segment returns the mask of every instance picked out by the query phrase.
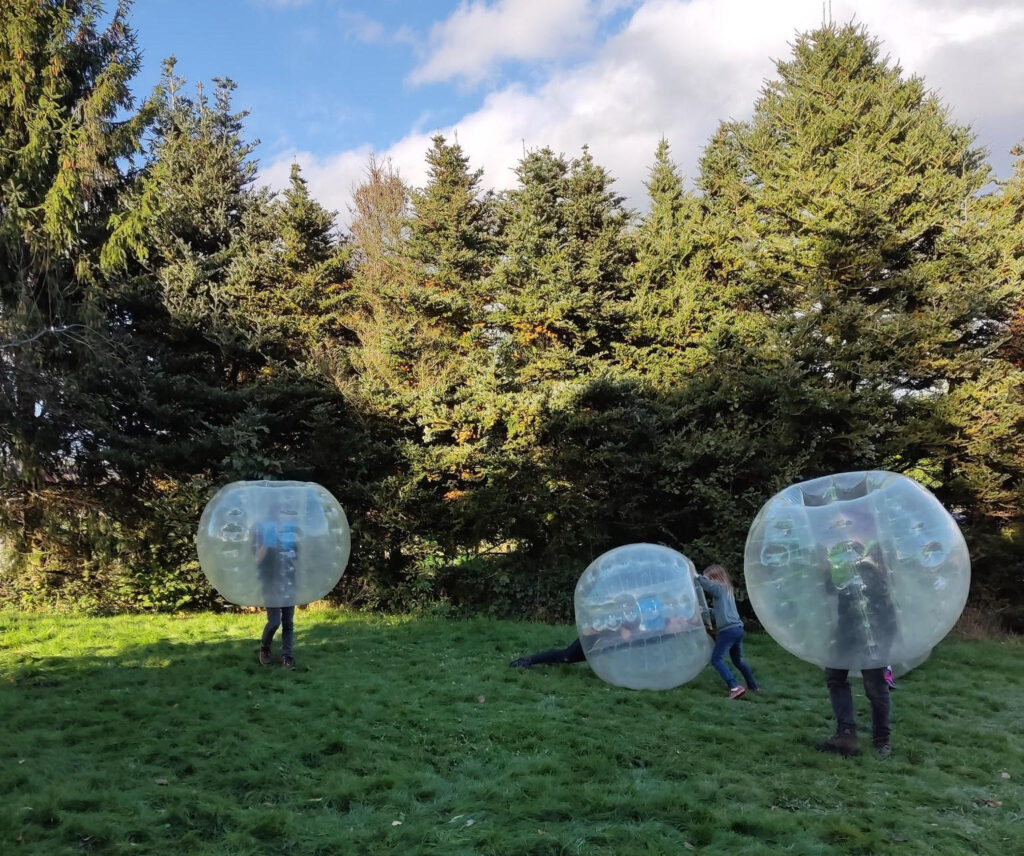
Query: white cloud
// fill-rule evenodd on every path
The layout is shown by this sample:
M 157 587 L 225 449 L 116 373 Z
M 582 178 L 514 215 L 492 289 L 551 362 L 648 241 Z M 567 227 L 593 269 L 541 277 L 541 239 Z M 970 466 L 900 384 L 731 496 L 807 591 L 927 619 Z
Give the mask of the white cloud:
M 788 58 L 795 33 L 815 28 L 822 20 L 821 0 L 646 0 L 636 10 L 626 25 L 576 68 L 557 71 L 541 86 L 511 85 L 490 93 L 479 108 L 440 132 L 457 138 L 475 166 L 484 167 L 486 184 L 507 188 L 515 182 L 512 170 L 525 149 L 548 145 L 572 156 L 588 143 L 595 158 L 618 178 L 617 188 L 635 208 L 645 205 L 644 183 L 659 136 L 666 136 L 684 173 L 695 176 L 701 149 L 722 119 L 749 117 L 764 80 L 775 76 L 774 59 Z M 857 17 L 908 73 L 921 74 L 950 106 L 957 121 L 968 122 L 984 135 L 978 142 L 991 148 L 996 165 L 1007 163 L 1004 153 L 1024 132 L 1024 64 L 1017 59 L 1024 36 L 1024 8 L 1015 0 L 902 0 L 836 0 L 832 5 L 833 19 L 842 22 Z M 320 158 L 289 154 L 264 171 L 263 178 L 287 176 L 287 164 L 297 156 L 316 195 L 346 218 L 351 188 L 360 178 L 369 150 L 364 148 Z M 388 156 L 412 184 L 423 183 L 429 135 L 414 130 L 379 155 Z
M 486 78 L 496 65 L 508 60 L 533 61 L 562 57 L 574 53 L 590 44 L 600 17 L 612 11 L 614 4 L 589 0 L 502 0 L 489 4 L 483 0 L 464 1 L 446 20 L 432 26 L 428 56 L 410 75 L 409 80 L 413 84 L 434 83 L 457 79 L 466 84 L 475 84 Z
M 407 27 L 401 27 L 394 31 L 390 31 L 380 22 L 361 12 L 342 11 L 337 14 L 346 38 L 354 38 L 359 41 L 369 44 L 414 44 L 416 40 L 412 30 Z

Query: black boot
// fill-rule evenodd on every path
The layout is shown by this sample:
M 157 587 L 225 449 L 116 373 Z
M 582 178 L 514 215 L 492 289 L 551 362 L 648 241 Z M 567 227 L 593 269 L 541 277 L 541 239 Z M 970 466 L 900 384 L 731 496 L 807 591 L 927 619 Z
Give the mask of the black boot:
M 857 735 L 855 730 L 847 728 L 839 728 L 832 737 L 816 746 L 817 751 L 837 754 L 847 758 L 859 754 Z

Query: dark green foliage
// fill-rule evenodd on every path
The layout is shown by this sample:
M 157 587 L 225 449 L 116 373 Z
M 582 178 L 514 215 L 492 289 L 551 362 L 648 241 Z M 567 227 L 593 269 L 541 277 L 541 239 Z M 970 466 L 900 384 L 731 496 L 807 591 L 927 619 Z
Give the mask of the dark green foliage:
M 98 273 L 100 249 L 107 238 L 106 220 L 125 179 L 120 164 L 135 153 L 148 110 L 121 120 L 133 105 L 128 82 L 140 63 L 133 34 L 126 24 L 127 4 L 119 5 L 105 30 L 97 30 L 100 8 L 93 2 L 45 3 L 13 0 L 0 19 L 0 471 L 0 537 L 7 567 L 29 568 L 29 577 L 46 583 L 66 578 L 75 585 L 105 573 L 104 543 L 111 527 L 101 516 L 109 474 L 101 452 L 108 415 L 106 402 L 92 395 L 90 371 L 82 368 L 116 359 L 104 330 Z
M 495 245 L 492 220 L 493 206 L 490 196 L 481 198 L 479 187 L 483 170 L 470 171 L 468 159 L 457 144 L 448 144 L 442 136 L 436 135 L 426 157 L 428 165 L 428 183 L 423 190 L 413 192 L 407 251 L 425 290 L 431 295 L 423 304 L 424 313 L 444 318 L 447 323 L 464 332 L 483 322 L 488 298 L 483 282 L 495 259 Z
M 344 402 L 329 379 L 341 359 L 331 341 L 345 336 L 340 317 L 348 291 L 344 250 L 334 236 L 333 215 L 311 199 L 297 168 L 281 200 L 250 188 L 255 166 L 248 157 L 253 147 L 242 138 L 242 115 L 230 111 L 231 83 L 219 82 L 212 103 L 200 89 L 195 100 L 185 95 L 170 63 L 160 91 L 160 107 L 148 160 L 123 208 L 107 258 L 111 289 L 110 325 L 131 358 L 136 395 L 122 398 L 133 432 L 123 429 L 111 439 L 111 460 L 136 477 L 146 504 L 125 507 L 132 534 L 123 547 L 135 584 L 163 579 L 165 595 L 154 595 L 146 606 L 178 605 L 212 596 L 205 584 L 198 585 L 192 536 L 203 495 L 227 481 L 299 473 L 345 495 L 351 473 L 343 473 L 359 442 Z
M 591 558 L 618 544 L 647 540 L 676 546 L 700 564 L 720 560 L 739 573 L 746 528 L 762 502 L 791 482 L 850 469 L 895 469 L 931 487 L 963 523 L 975 559 L 975 601 L 1020 627 L 1024 407 L 1024 201 L 1021 170 L 991 193 L 985 155 L 927 87 L 881 56 L 877 42 L 858 25 L 829 25 L 799 36 L 746 122 L 725 122 L 706 146 L 694 190 L 687 189 L 661 140 L 648 179 L 649 211 L 635 220 L 587 148 L 571 159 L 543 147 L 522 157 L 514 189 L 494 197 L 457 143 L 433 138 L 424 187 L 410 189 L 390 165 L 372 160 L 354 197 L 350 238 L 337 234 L 334 214 L 315 202 L 297 166 L 280 196 L 254 187 L 256 166 L 228 80 L 189 95 L 171 63 L 155 95 L 134 113 L 127 84 L 138 62 L 123 3 L 105 33 L 95 32 L 98 4 L 15 1 L 0 26 L 0 448 L 2 595 L 11 600 L 154 608 L 216 603 L 197 569 L 191 538 L 200 509 L 217 486 L 240 477 L 289 476 L 319 481 L 337 494 L 355 525 L 353 564 L 334 596 L 366 607 L 431 605 L 551 617 L 569 615 L 573 583 Z M 835 826 L 834 837 L 873 847 L 860 828 Z
M 767 85 L 750 122 L 725 124 L 709 145 L 701 166 L 703 250 L 693 255 L 701 278 L 727 296 L 731 320 L 708 348 L 714 357 L 706 369 L 732 400 L 707 429 L 728 449 L 730 434 L 757 443 L 762 464 L 732 488 L 759 489 L 765 499 L 784 480 L 855 469 L 894 469 L 915 474 L 956 510 L 968 507 L 956 485 L 962 478 L 949 456 L 954 441 L 941 412 L 977 374 L 1000 339 L 1007 308 L 1007 289 L 993 286 L 984 240 L 965 212 L 989 179 L 988 169 L 968 130 L 953 123 L 924 85 L 880 58 L 877 43 L 858 26 L 830 26 L 798 38 L 792 59 L 779 64 L 779 79 Z
M 504 336 L 502 348 L 509 384 L 520 385 L 574 379 L 594 374 L 623 336 L 625 283 L 629 254 L 624 232 L 629 216 L 611 187 L 612 179 L 584 147 L 582 155 L 570 163 L 547 148 L 525 155 L 517 169 L 519 186 L 508 194 L 503 218 L 505 243 L 502 261 L 495 271 L 496 318 Z
M 1019 440 L 1024 433 L 1024 162 L 1018 147 L 1013 176 L 994 193 L 971 206 L 971 225 L 978 231 L 975 240 L 987 254 L 986 262 L 991 292 L 1003 299 L 1003 311 L 994 317 L 999 321 L 998 337 L 935 408 L 940 423 L 933 439 L 935 453 L 949 479 L 949 489 L 965 518 L 976 578 L 975 597 L 984 608 L 1002 614 L 1012 626 L 1022 626 L 1024 611 L 1016 594 L 1024 585 L 1024 449 Z

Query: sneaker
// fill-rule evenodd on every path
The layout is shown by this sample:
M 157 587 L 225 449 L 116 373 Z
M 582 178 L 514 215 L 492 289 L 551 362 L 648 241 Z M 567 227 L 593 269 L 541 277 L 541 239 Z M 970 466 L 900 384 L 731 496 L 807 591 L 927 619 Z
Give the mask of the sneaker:
M 894 674 L 891 668 L 887 667 L 884 673 L 884 678 L 887 685 L 890 690 L 897 688 L 895 682 Z
M 287 655 L 282 657 L 282 667 L 286 669 L 293 669 L 295 665 L 293 657 Z
M 269 665 L 271 662 L 271 651 L 269 647 L 260 646 L 258 656 L 258 660 L 261 665 Z
M 859 754 L 857 737 L 855 732 L 845 731 L 837 731 L 832 737 L 816 746 L 817 751 L 841 755 L 844 757 L 850 757 Z
M 740 697 L 746 693 L 746 687 L 738 686 L 733 688 L 729 691 L 728 696 L 730 700 L 736 699 Z
M 891 757 L 892 751 L 890 743 L 887 741 L 874 741 L 874 749 L 877 760 L 887 760 Z

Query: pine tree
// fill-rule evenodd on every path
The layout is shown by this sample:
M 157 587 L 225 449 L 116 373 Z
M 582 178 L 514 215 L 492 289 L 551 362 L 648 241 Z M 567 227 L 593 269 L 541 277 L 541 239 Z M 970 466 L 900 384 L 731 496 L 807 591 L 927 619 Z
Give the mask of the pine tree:
M 436 135 L 427 154 L 428 180 L 425 188 L 412 192 L 408 248 L 409 257 L 418 267 L 418 277 L 431 295 L 423 309 L 431 314 L 444 317 L 452 327 L 464 333 L 481 322 L 486 313 L 487 295 L 482 290 L 482 283 L 489 272 L 495 256 L 491 196 L 481 196 L 480 185 L 483 170 L 469 171 L 469 160 L 458 144 L 448 144 L 443 136 Z
M 312 351 L 320 336 L 334 324 L 326 307 L 345 272 L 331 233 L 330 215 L 310 200 L 298 174 L 282 201 L 275 202 L 268 191 L 254 189 L 253 143 L 244 140 L 244 114 L 231 109 L 232 82 L 218 80 L 211 100 L 199 86 L 194 97 L 187 94 L 171 60 L 157 93 L 158 109 L 147 161 L 113 219 L 115 230 L 104 256 L 107 274 L 108 326 L 117 343 L 125 366 L 102 377 L 120 429 L 110 440 L 109 459 L 134 499 L 123 507 L 121 555 L 123 591 L 138 602 L 156 606 L 203 602 L 213 595 L 198 573 L 190 542 L 194 521 L 213 486 L 231 480 L 279 475 L 333 460 L 337 463 L 316 477 L 327 484 L 350 450 L 337 440 L 346 413 L 331 382 L 320 372 Z
M 609 357 L 624 335 L 625 273 L 629 263 L 629 250 L 624 234 L 630 216 L 611 187 L 613 180 L 584 147 L 583 154 L 570 163 L 547 148 L 526 154 L 517 167 L 519 186 L 508 194 L 504 216 L 505 253 L 495 272 L 495 296 L 502 309 L 497 315 L 507 338 L 504 345 L 510 370 L 523 381 L 579 378 L 599 371 L 599 363 Z
M 629 272 L 632 292 L 629 308 L 629 342 L 621 357 L 638 376 L 646 378 L 661 386 L 674 386 L 693 374 L 708 360 L 704 339 L 711 324 L 709 314 L 715 305 L 703 278 L 694 272 L 698 267 L 695 259 L 700 251 L 698 219 L 700 215 L 697 198 L 684 190 L 681 176 L 669 157 L 668 141 L 661 139 L 647 183 L 649 210 L 632 236 L 635 249 L 635 262 Z
M 132 353 L 137 376 L 126 381 L 142 388 L 133 395 L 122 389 L 125 429 L 122 465 L 143 474 L 162 464 L 170 472 L 190 472 L 199 460 L 243 475 L 264 470 L 270 460 L 258 450 L 262 446 L 259 407 L 251 393 L 265 360 L 252 341 L 249 319 L 249 282 L 236 280 L 235 267 L 244 256 L 247 224 L 258 221 L 270 203 L 267 195 L 251 190 L 256 165 L 250 158 L 254 145 L 242 138 L 244 113 L 233 113 L 230 103 L 234 83 L 218 80 L 212 102 L 200 86 L 194 98 L 188 95 L 169 60 L 158 93 L 159 108 L 146 164 L 114 222 L 116 228 L 103 260 L 119 284 L 111 296 L 117 310 L 111 313 L 111 328 Z
M 352 336 L 341 320 L 350 309 L 351 287 L 349 267 L 350 246 L 337 235 L 335 213 L 324 208 L 311 195 L 297 163 L 292 165 L 289 187 L 269 205 L 254 205 L 243 231 L 245 245 L 232 273 L 247 306 L 260 352 L 282 365 L 284 372 L 297 371 L 311 377 L 330 375 L 345 358 L 338 349 L 352 343 Z
M 961 509 L 961 524 L 967 531 L 975 580 L 973 598 L 990 620 L 1002 620 L 1013 629 L 1024 627 L 1024 610 L 1018 605 L 1024 580 L 1024 455 L 1020 441 L 1024 428 L 1024 242 L 1024 149 L 1015 147 L 1014 175 L 995 192 L 972 203 L 966 228 L 987 254 L 986 265 L 992 294 L 1003 296 L 1003 311 L 995 318 L 999 337 L 978 361 L 971 361 L 945 397 L 937 403 L 932 439 L 932 455 L 942 462 L 948 500 Z
M 4 542 L 20 556 L 14 567 L 22 572 L 18 596 L 34 596 L 73 569 L 75 578 L 96 568 L 87 543 L 96 524 L 96 496 L 110 477 L 101 449 L 110 427 L 104 400 L 91 395 L 80 368 L 112 359 L 99 298 L 98 255 L 108 236 L 107 220 L 125 181 L 121 165 L 131 163 L 149 111 L 134 112 L 128 83 L 140 65 L 134 34 L 127 24 L 129 3 L 119 2 L 105 30 L 98 29 L 102 11 L 97 2 L 11 0 L 0 19 L 0 387 L 0 485 L 7 499 L 0 514 Z
M 490 199 L 479 192 L 480 171 L 472 171 L 460 148 L 437 136 L 428 155 L 428 184 L 410 192 L 389 166 L 370 162 L 365 183 L 356 190 L 355 256 L 360 262 L 355 278 L 355 309 L 349 321 L 360 342 L 353 354 L 355 380 L 350 389 L 367 412 L 396 421 L 402 432 L 393 438 L 393 454 L 403 473 L 391 483 L 395 492 L 380 498 L 382 528 L 390 561 L 381 573 L 386 585 L 401 588 L 403 575 L 416 573 L 407 563 L 415 556 L 421 565 L 430 556 L 451 555 L 476 537 L 466 532 L 488 524 L 483 518 L 473 519 L 463 498 L 481 479 L 475 452 L 482 444 L 488 404 L 477 398 L 490 358 L 486 321 L 489 311 L 485 279 L 496 255 Z
M 685 246 L 683 242 L 688 216 L 692 216 L 692 200 L 684 191 L 682 177 L 670 157 L 669 142 L 662 137 L 655 151 L 655 159 L 645 186 L 648 192 L 649 208 L 634 235 L 636 258 L 633 275 L 638 282 L 654 290 L 661 290 L 671 284 L 685 260 Z
M 943 392 L 958 373 L 958 365 L 993 339 L 989 318 L 998 305 L 960 231 L 966 205 L 988 180 L 989 170 L 968 129 L 954 124 L 937 98 L 879 55 L 878 43 L 859 27 L 830 25 L 797 38 L 793 58 L 778 64 L 779 79 L 766 85 L 751 122 L 726 124 L 710 145 L 701 167 L 708 228 L 718 232 L 705 272 L 729 293 L 747 320 L 738 324 L 738 345 L 757 352 L 762 371 L 786 370 L 791 391 L 796 371 L 799 398 L 775 402 L 813 427 L 803 437 L 818 448 L 822 467 L 908 466 L 915 455 L 905 428 L 926 402 Z M 757 323 L 763 312 L 770 320 L 768 327 Z

